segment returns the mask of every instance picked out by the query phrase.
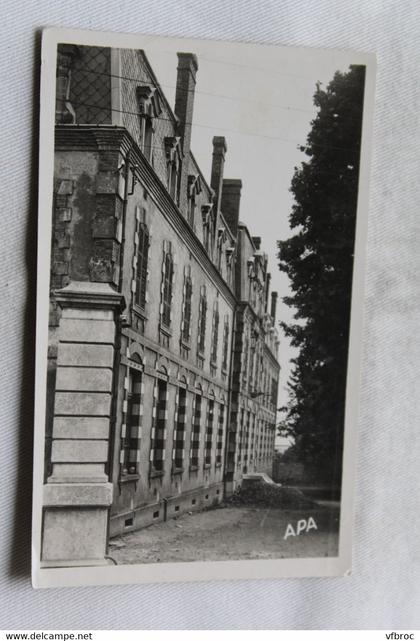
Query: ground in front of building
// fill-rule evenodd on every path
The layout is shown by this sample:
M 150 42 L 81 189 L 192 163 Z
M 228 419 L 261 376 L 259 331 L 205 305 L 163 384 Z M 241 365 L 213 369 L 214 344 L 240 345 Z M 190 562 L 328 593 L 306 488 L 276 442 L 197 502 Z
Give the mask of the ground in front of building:
M 325 557 L 333 557 L 338 555 L 339 507 L 337 503 L 325 504 L 318 509 L 308 510 L 286 510 L 277 508 L 257 507 L 220 507 L 197 513 L 187 514 L 111 540 L 109 554 L 118 564 L 134 564 L 164 562 L 209 561 Z M 311 516 L 317 526 L 294 536 L 290 534 L 284 539 L 289 524 L 296 533 L 298 520 L 309 520 Z

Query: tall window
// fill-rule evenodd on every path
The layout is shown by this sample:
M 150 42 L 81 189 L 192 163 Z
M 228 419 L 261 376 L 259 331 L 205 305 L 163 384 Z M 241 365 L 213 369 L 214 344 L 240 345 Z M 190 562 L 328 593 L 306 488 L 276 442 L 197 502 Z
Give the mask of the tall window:
M 128 379 L 128 389 L 126 393 L 126 411 L 123 417 L 123 423 L 125 431 L 122 439 L 121 462 L 122 467 L 121 471 L 123 475 L 128 474 L 134 474 L 138 472 L 138 454 L 140 447 L 140 440 L 141 420 L 142 372 L 130 368 Z
M 201 394 L 196 394 L 195 398 L 192 425 L 191 439 L 190 446 L 190 466 L 195 469 L 198 467 L 199 463 L 200 429 L 201 419 L 201 413 L 202 399 Z
M 180 387 L 178 394 L 178 405 L 175 425 L 173 457 L 175 471 L 183 468 L 183 467 L 185 436 L 186 408 L 187 393 L 185 388 Z
M 277 386 L 277 381 L 273 376 L 271 383 L 271 403 L 275 406 L 276 406 L 277 400 L 277 391 L 278 393 Z
M 217 266 L 220 272 L 222 264 L 222 258 L 223 250 L 226 239 L 226 231 L 224 227 L 219 227 L 217 234 Z
M 204 466 L 210 466 L 211 464 L 212 443 L 213 437 L 214 411 L 214 399 L 209 399 L 208 403 L 207 420 L 205 441 L 204 462 Z
M 179 143 L 180 139 L 174 136 L 164 138 L 166 156 L 167 170 L 167 178 L 168 190 L 170 195 L 176 204 L 178 204 L 179 181 L 180 165 L 180 152 Z
M 224 329 L 223 340 L 223 346 L 222 365 L 222 369 L 223 371 L 227 371 L 228 367 L 228 355 L 229 333 L 229 324 L 228 317 L 225 317 Z
M 239 429 L 238 438 L 238 448 L 237 465 L 239 466 L 241 463 L 242 458 L 243 440 L 244 430 L 245 412 L 243 408 L 241 408 L 240 413 Z
M 249 461 L 252 465 L 254 458 L 255 436 L 255 415 L 251 414 L 250 413 L 249 422 L 250 420 L 249 430 L 250 434 L 249 455 Z
M 152 158 L 153 136 L 153 121 L 151 116 L 147 115 L 143 116 L 142 139 L 142 150 L 147 160 L 151 162 Z
M 173 274 L 174 270 L 173 263 L 173 258 L 170 250 L 165 254 L 164 261 L 162 291 L 162 322 L 166 327 L 170 327 L 171 321 L 171 307 L 172 301 L 173 279 Z
M 149 232 L 146 223 L 140 223 L 138 233 L 138 248 L 137 255 L 136 278 L 135 303 L 143 309 L 146 304 L 147 277 L 148 267 L 149 237 Z
M 210 226 L 209 222 L 206 222 L 203 226 L 203 243 L 205 248 L 208 253 L 210 252 Z
M 247 381 L 248 371 L 248 362 L 249 342 L 248 337 L 246 337 L 244 341 L 243 365 L 242 376 L 243 374 L 243 381 Z
M 182 339 L 184 343 L 188 343 L 190 339 L 191 327 L 191 312 L 192 290 L 192 280 L 189 273 L 185 276 L 184 287 L 184 307 L 183 311 L 182 332 Z
M 198 174 L 189 175 L 188 176 L 188 186 L 187 193 L 188 197 L 187 204 L 187 219 L 191 227 L 194 229 L 196 221 L 197 195 L 201 193 L 202 189 L 201 180 Z
M 141 84 L 136 89 L 140 118 L 140 145 L 143 153 L 149 162 L 153 164 L 153 145 L 154 127 L 153 129 L 154 118 L 158 117 L 162 110 L 158 89 L 150 85 Z
M 216 454 L 216 458 L 215 462 L 216 466 L 221 466 L 222 462 L 223 439 L 224 431 L 224 415 L 225 407 L 223 403 L 219 405 L 218 429 L 217 431 Z
M 196 204 L 195 197 L 195 193 L 192 193 L 189 199 L 188 200 L 187 219 L 189 223 L 192 228 L 194 227 L 195 219 Z
M 249 441 L 250 419 L 250 411 L 247 411 L 245 416 L 244 443 L 244 450 L 243 454 L 244 470 L 242 471 L 247 472 L 248 456 Z
M 202 206 L 202 213 L 203 235 L 203 244 L 207 252 L 210 254 L 212 250 L 212 236 L 211 232 L 213 225 L 212 209 L 212 205 L 208 204 Z
M 212 338 L 211 345 L 211 362 L 216 364 L 217 360 L 218 342 L 219 320 L 219 314 L 218 307 L 216 302 L 213 314 Z
M 155 418 L 152 439 L 152 456 L 151 456 L 153 471 L 162 472 L 163 470 L 165 454 L 166 427 L 167 417 L 167 382 L 159 379 L 157 383 L 157 390 Z
M 203 288 L 200 298 L 199 318 L 198 339 L 198 351 L 200 354 L 204 354 L 205 348 L 206 323 L 207 313 L 207 303 L 205 290 Z

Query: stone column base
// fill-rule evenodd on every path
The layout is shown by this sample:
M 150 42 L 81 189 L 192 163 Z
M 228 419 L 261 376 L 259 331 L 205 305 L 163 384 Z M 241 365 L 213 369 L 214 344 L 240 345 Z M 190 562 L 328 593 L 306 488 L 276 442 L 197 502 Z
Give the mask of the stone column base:
M 47 567 L 97 565 L 107 565 L 107 560 L 103 557 L 107 544 L 108 516 L 109 508 L 112 502 L 112 483 L 51 483 L 44 486 L 44 511 L 42 557 L 42 566 Z

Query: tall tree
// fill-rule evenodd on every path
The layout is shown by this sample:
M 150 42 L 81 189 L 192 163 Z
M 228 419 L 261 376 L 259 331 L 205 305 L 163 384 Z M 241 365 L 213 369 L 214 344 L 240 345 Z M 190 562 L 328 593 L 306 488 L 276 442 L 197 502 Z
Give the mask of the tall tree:
M 295 323 L 281 325 L 292 346 L 299 350 L 295 359 L 289 384 L 290 402 L 283 410 L 285 415 L 280 427 L 281 434 L 294 436 L 296 452 L 301 461 L 321 479 L 332 484 L 340 483 L 344 425 L 345 395 L 357 198 L 365 70 L 364 66 L 351 66 L 346 73 L 336 72 L 333 79 L 324 90 L 318 83 L 314 97 L 314 104 L 318 109 L 305 145 L 300 148 L 308 157 L 294 173 L 291 188 L 295 200 L 289 219 L 291 228 L 297 232 L 290 239 L 278 242 L 279 269 L 289 276 L 292 294 L 282 300 L 295 309 Z

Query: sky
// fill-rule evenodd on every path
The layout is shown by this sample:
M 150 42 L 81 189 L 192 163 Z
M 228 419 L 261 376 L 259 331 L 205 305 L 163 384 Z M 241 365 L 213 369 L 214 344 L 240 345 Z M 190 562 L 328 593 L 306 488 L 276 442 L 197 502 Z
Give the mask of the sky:
M 305 140 L 316 112 L 312 101 L 318 80 L 326 86 L 337 70 L 346 71 L 351 61 L 348 52 L 325 50 L 272 47 L 194 40 L 184 41 L 160 38 L 151 40 L 143 47 L 169 102 L 174 107 L 177 62 L 176 51 L 189 51 L 197 55 L 198 67 L 193 119 L 191 148 L 208 182 L 210 178 L 213 136 L 225 136 L 227 144 L 224 178 L 241 178 L 243 184 L 241 201 L 240 220 L 247 225 L 252 235 L 263 237 L 261 247 L 268 255 L 272 291 L 278 291 L 277 320 L 292 321 L 293 311 L 282 302 L 282 297 L 290 293 L 288 277 L 279 271 L 276 257 L 277 241 L 288 238 L 294 233 L 289 226 L 289 217 L 294 198 L 289 190 L 295 167 L 307 158 L 298 148 Z M 286 385 L 290 372 L 290 360 L 295 353 L 279 328 L 280 336 L 279 358 L 281 367 L 278 405 L 284 405 L 288 398 Z

